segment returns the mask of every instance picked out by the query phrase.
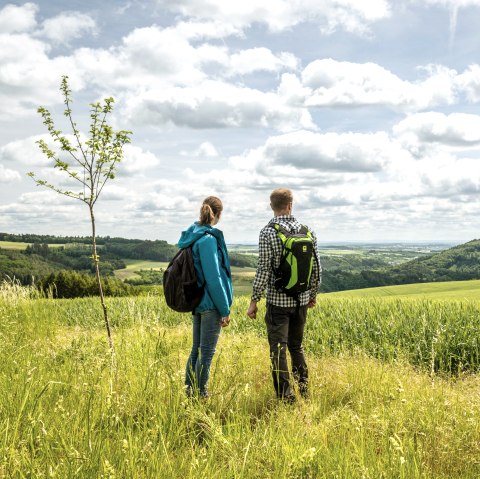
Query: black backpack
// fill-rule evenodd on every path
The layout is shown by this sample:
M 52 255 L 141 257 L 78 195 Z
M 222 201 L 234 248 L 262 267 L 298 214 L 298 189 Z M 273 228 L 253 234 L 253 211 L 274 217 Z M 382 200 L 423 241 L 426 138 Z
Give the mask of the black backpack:
M 284 293 L 290 296 L 298 298 L 299 294 L 310 289 L 311 279 L 313 268 L 313 264 L 316 259 L 314 249 L 313 236 L 306 226 L 302 225 L 299 233 L 292 233 L 278 223 L 274 223 L 272 226 L 277 232 L 282 244 L 282 252 L 279 267 L 274 271 L 275 279 L 275 288 L 279 291 Z
M 168 306 L 172 309 L 178 312 L 193 312 L 200 302 L 202 298 L 204 290 L 204 285 L 198 286 L 197 281 L 197 277 L 194 265 L 192 251 L 192 246 L 180 250 L 170 262 L 163 275 L 163 287 L 165 299 Z

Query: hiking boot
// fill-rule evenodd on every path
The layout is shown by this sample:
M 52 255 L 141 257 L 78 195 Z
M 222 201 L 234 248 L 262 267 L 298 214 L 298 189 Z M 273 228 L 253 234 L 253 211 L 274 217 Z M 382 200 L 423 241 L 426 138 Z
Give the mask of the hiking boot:
M 289 404 L 293 404 L 296 402 L 296 398 L 294 394 L 289 394 L 291 395 L 284 396 L 280 398 L 284 403 Z
M 302 398 L 307 399 L 309 395 L 308 391 L 308 387 L 307 384 L 299 384 L 299 391 Z

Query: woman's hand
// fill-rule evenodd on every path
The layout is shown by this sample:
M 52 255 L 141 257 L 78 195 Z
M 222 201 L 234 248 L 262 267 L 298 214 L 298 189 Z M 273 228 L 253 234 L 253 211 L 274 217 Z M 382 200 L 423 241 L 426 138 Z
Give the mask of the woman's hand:
M 224 327 L 228 326 L 230 322 L 230 316 L 225 316 L 227 317 L 222 317 L 221 322 L 221 326 Z

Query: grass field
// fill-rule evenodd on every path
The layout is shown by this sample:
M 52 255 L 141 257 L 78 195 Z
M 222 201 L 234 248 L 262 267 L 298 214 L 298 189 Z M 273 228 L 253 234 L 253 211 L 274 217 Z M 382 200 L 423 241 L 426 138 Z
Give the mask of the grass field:
M 435 299 L 480 299 L 480 280 L 442 282 L 411 284 L 363 289 L 329 293 L 329 296 L 360 297 L 383 297 L 387 296 L 406 297 L 423 297 Z
M 232 280 L 234 292 L 235 297 L 236 296 L 251 295 L 252 289 L 252 285 L 255 275 L 255 268 L 247 268 L 249 267 L 242 268 L 233 266 L 232 268 Z
M 116 270 L 114 272 L 115 277 L 121 280 L 129 279 L 134 278 L 140 278 L 136 271 L 143 270 L 164 270 L 168 266 L 168 262 L 151 261 L 139 260 L 135 260 L 125 259 L 126 268 L 122 269 Z
M 112 368 L 98 299 L 52 300 L 32 297 L 31 290 L 4 284 L 0 289 L 0 478 L 213 478 L 268 478 L 477 479 L 480 475 L 480 390 L 478 340 L 480 305 L 477 301 L 442 301 L 402 298 L 347 298 L 323 294 L 309 316 L 305 341 L 310 373 L 310 398 L 289 406 L 277 402 L 273 396 L 263 319 L 263 301 L 256 321 L 244 317 L 249 297 L 236 298 L 232 310 L 233 325 L 223 330 L 211 372 L 210 401 L 187 401 L 182 389 L 185 362 L 191 345 L 189 316 L 171 312 L 159 296 L 108 299 L 116 349 L 116 368 Z

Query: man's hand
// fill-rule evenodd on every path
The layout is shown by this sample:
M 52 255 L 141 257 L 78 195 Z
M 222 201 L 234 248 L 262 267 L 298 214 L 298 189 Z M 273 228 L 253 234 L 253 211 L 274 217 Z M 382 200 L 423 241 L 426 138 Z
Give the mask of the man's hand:
M 257 302 L 252 300 L 249 307 L 247 311 L 247 316 L 251 318 L 252 319 L 256 319 L 256 315 L 258 310 L 257 303 Z
M 316 298 L 314 297 L 315 298 L 310 298 L 310 299 L 307 305 L 310 309 L 314 307 L 315 307 L 316 303 Z
M 222 317 L 221 322 L 221 327 L 225 327 L 229 325 L 230 321 L 230 316 L 225 316 L 227 317 Z

